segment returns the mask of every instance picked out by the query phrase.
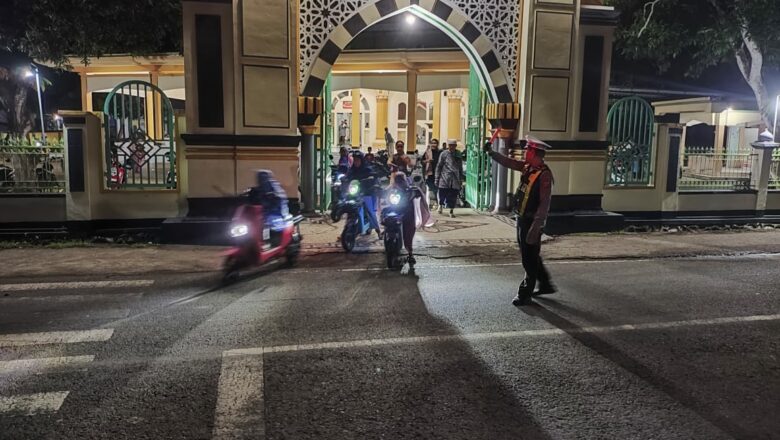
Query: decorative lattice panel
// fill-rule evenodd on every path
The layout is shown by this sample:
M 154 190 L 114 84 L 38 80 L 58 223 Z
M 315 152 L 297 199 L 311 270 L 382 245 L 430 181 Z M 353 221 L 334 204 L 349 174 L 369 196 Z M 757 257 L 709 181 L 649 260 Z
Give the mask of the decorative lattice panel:
M 490 40 L 506 71 L 510 86 L 514 88 L 516 73 L 519 12 L 517 0 L 451 0 L 446 3 L 464 15 Z M 303 81 L 317 55 L 333 30 L 359 11 L 365 5 L 376 2 L 378 0 L 300 0 L 300 51 L 299 80 L 303 89 Z

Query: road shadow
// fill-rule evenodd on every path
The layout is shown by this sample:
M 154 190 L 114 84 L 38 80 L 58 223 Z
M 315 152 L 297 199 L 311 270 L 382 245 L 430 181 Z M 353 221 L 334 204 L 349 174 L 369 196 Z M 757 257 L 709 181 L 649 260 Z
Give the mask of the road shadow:
M 32 376 L 22 387 L 42 391 L 66 389 L 72 390 L 58 413 L 38 415 L 28 424 L 23 417 L 12 425 L 0 425 L 0 430 L 11 438 L 210 438 L 211 430 L 207 422 L 213 415 L 215 399 L 209 396 L 217 387 L 222 351 L 209 352 L 200 351 L 197 343 L 191 344 L 192 356 L 182 350 L 181 344 L 210 319 L 249 293 L 263 291 L 250 283 L 263 275 L 257 274 L 229 286 L 217 289 L 204 286 L 204 290 L 184 298 L 193 302 L 143 296 L 132 308 L 131 316 L 105 324 L 101 327 L 115 329 L 112 336 L 107 342 L 68 345 L 64 353 L 95 355 L 94 361 L 86 369 Z M 95 309 L 73 310 L 73 315 L 89 316 Z
M 559 307 L 560 303 L 549 300 L 542 300 L 545 305 L 535 302 L 527 306 L 517 307 L 525 314 L 542 319 L 551 325 L 567 333 L 570 337 L 597 354 L 668 396 L 703 419 L 732 436 L 740 439 L 755 438 L 755 434 L 745 427 L 736 422 L 730 414 L 724 414 L 674 382 L 656 373 L 650 368 L 613 344 L 606 341 L 596 333 L 584 331 L 583 327 L 561 316 L 548 307 Z
M 367 438 L 526 439 L 551 439 L 510 388 L 497 377 L 450 324 L 430 314 L 421 295 L 416 274 L 406 270 L 402 272 L 356 272 L 340 275 L 334 281 L 344 293 L 313 307 L 305 302 L 288 301 L 286 310 L 280 310 L 268 325 L 286 336 L 279 342 L 297 340 L 301 345 L 322 342 L 376 341 L 365 346 L 294 351 L 264 355 L 266 437 L 270 439 L 293 438 L 305 439 L 316 438 L 361 439 Z M 421 336 L 453 336 L 446 339 L 384 344 L 388 339 Z

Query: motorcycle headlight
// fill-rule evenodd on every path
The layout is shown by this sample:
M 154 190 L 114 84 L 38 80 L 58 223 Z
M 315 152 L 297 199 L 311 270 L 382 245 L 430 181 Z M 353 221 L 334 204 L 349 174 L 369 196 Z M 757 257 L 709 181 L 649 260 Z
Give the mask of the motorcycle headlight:
M 238 224 L 231 227 L 230 232 L 231 237 L 235 238 L 247 235 L 249 233 L 249 229 L 247 225 L 243 224 Z
M 359 194 L 360 190 L 360 186 L 359 181 L 354 180 L 350 182 L 349 186 L 348 191 L 350 195 L 355 196 Z
M 390 194 L 389 198 L 388 198 L 391 205 L 397 205 L 399 204 L 401 200 L 401 196 L 399 193 L 395 192 Z

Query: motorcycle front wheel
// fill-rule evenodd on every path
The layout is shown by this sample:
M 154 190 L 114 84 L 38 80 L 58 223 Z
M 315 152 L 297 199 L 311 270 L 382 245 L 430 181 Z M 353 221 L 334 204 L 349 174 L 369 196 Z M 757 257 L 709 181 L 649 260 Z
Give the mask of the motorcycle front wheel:
M 399 255 L 400 253 L 399 238 L 394 234 L 389 233 L 385 231 L 386 237 L 384 242 L 385 246 L 386 264 L 388 269 L 395 270 L 401 269 L 399 264 L 401 260 Z
M 347 252 L 351 252 L 354 248 L 356 240 L 357 232 L 357 218 L 349 217 L 341 235 L 341 244 L 343 249 Z
M 229 284 L 233 283 L 239 279 L 240 275 L 240 262 L 238 258 L 234 256 L 230 256 L 226 258 L 223 264 L 223 269 L 222 280 L 223 284 Z

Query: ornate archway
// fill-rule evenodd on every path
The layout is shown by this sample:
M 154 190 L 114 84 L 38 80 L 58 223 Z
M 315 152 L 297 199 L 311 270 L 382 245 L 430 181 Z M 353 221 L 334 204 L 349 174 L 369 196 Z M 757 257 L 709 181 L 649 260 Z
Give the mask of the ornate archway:
M 302 95 L 312 97 L 319 96 L 328 74 L 340 53 L 355 36 L 376 22 L 400 13 L 408 12 L 434 25 L 451 37 L 461 48 L 475 67 L 481 83 L 488 92 L 492 102 L 514 103 L 517 56 L 518 26 L 518 2 L 514 0 L 494 0 L 489 2 L 482 0 L 302 0 L 300 7 L 300 78 Z

